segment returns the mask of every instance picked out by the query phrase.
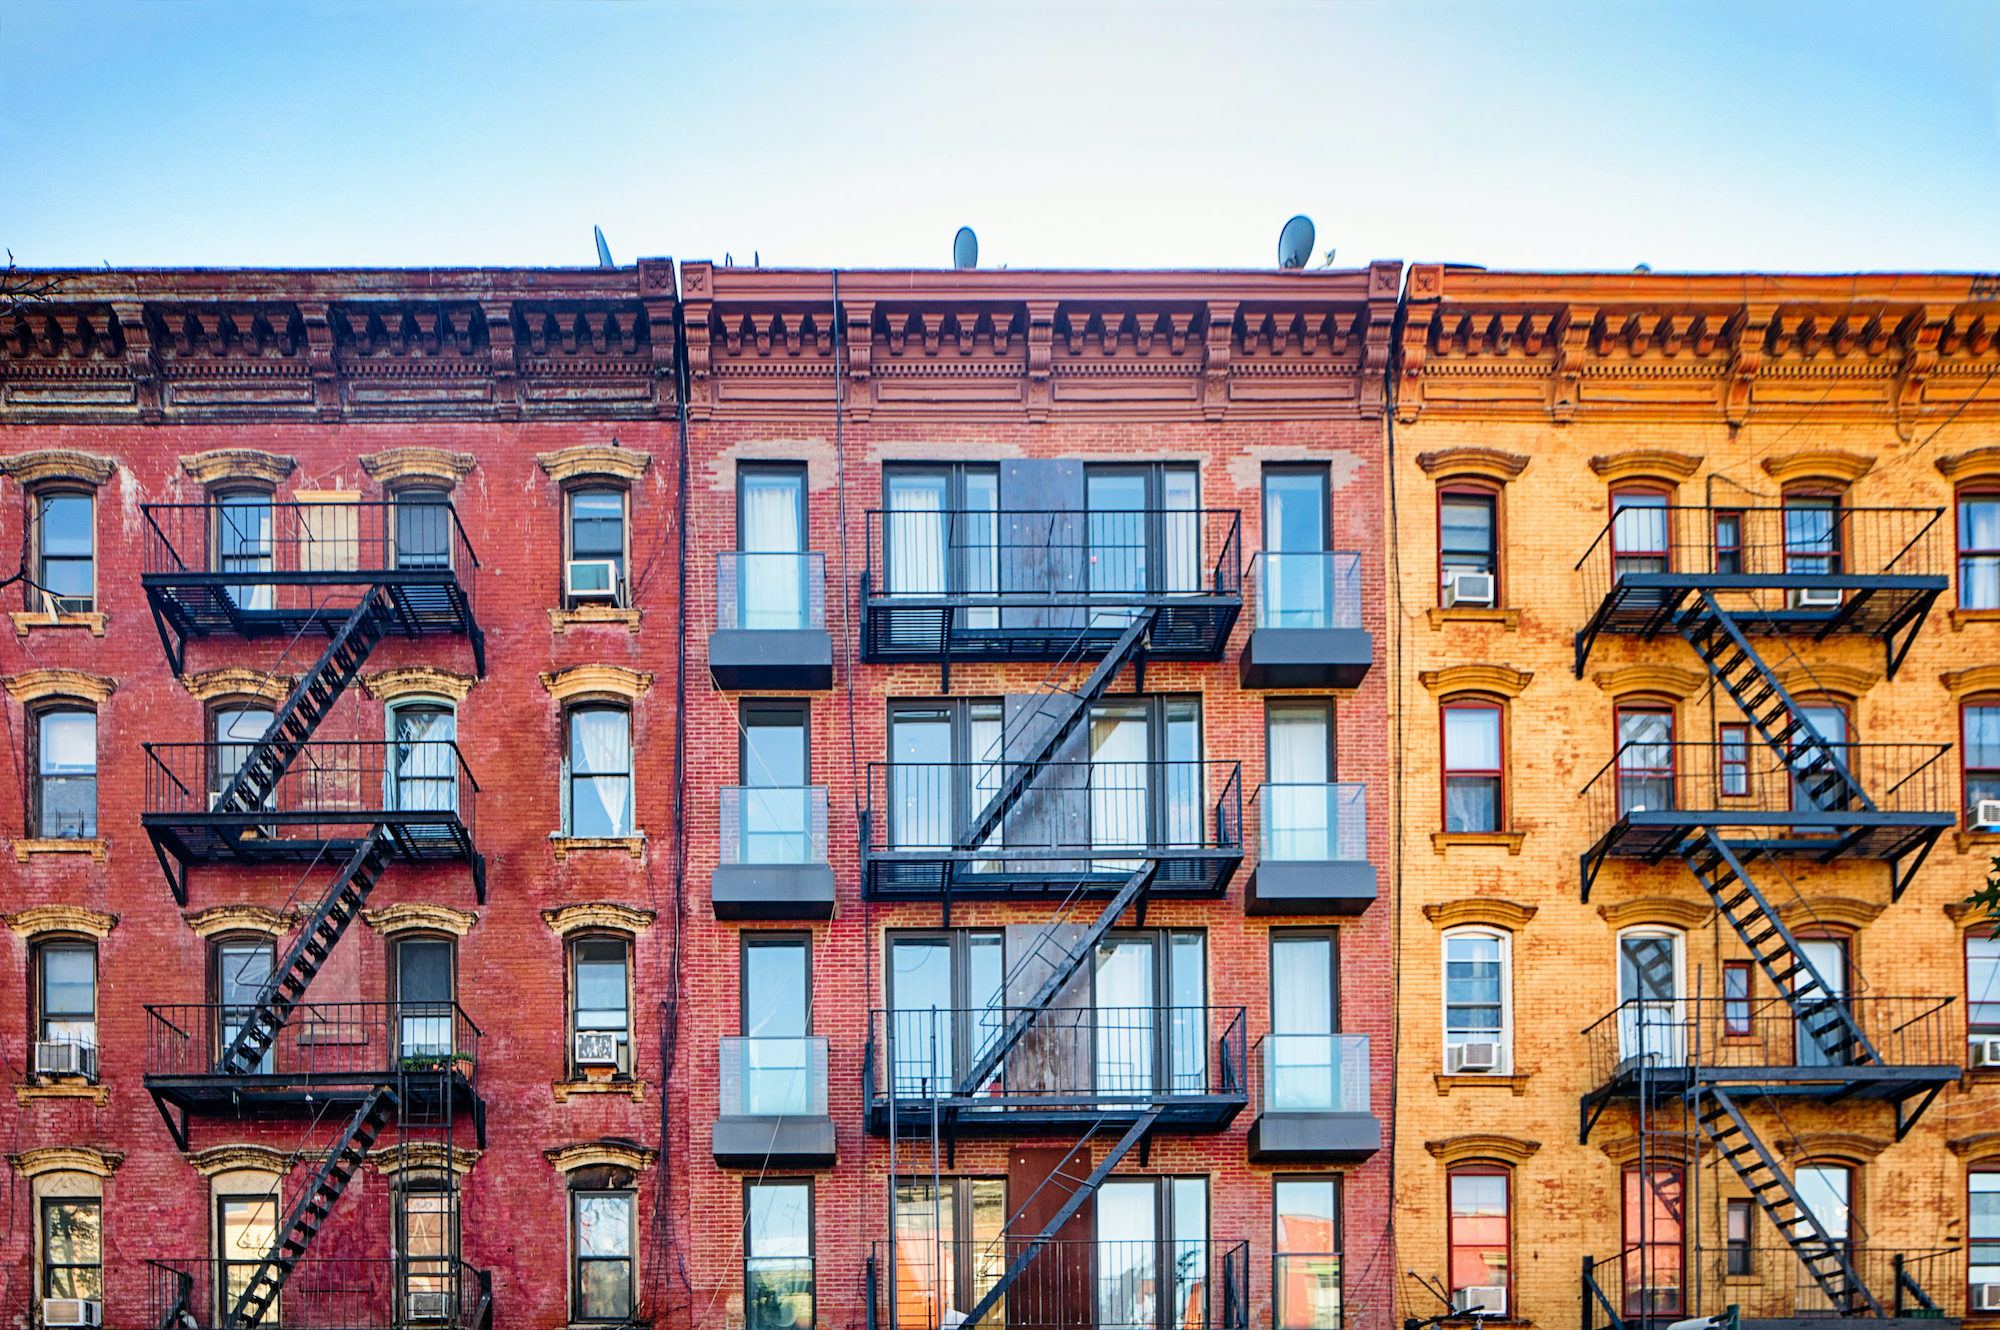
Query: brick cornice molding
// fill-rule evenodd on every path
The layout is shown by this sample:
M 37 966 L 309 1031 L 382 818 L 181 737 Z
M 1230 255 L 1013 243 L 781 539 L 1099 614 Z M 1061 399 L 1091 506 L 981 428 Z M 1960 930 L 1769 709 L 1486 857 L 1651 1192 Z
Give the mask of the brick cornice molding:
M 426 480 L 453 487 L 474 469 L 477 459 L 473 454 L 420 445 L 406 445 L 361 455 L 359 461 L 364 472 L 379 483 L 390 485 L 413 480 Z
M 0 678 L 0 684 L 12 698 L 24 704 L 57 697 L 77 698 L 96 704 L 106 703 L 116 689 L 116 681 L 106 676 L 65 668 L 37 668 Z
M 245 904 L 223 904 L 183 913 L 183 919 L 198 938 L 207 939 L 230 933 L 258 933 L 274 938 L 282 937 L 296 926 L 301 914 L 295 909 L 282 912 L 267 907 Z
M 1699 456 L 1655 448 L 1635 448 L 1591 457 L 1588 464 L 1592 472 L 1609 484 L 1638 479 L 1651 479 L 1676 484 L 1689 478 L 1699 469 L 1702 460 Z
M 657 917 L 653 911 L 635 908 L 611 902 L 590 902 L 542 910 L 541 916 L 546 925 L 559 936 L 566 939 L 580 931 L 613 931 L 635 936 L 651 927 Z
M 1957 698 L 1990 691 L 2000 691 L 2000 663 L 1970 667 L 1964 670 L 1942 672 L 1939 677 L 1945 688 Z
M 1955 483 L 1973 479 L 1989 479 L 2000 480 L 2000 446 L 1988 445 L 1937 457 L 1933 463 L 1939 472 Z
M 1427 474 L 1442 479 L 1472 476 L 1503 483 L 1518 477 L 1530 463 L 1530 457 L 1485 447 L 1461 446 L 1423 452 L 1416 456 L 1416 464 Z
M 1803 663 L 1780 667 L 1773 671 L 1787 691 L 1797 698 L 1823 692 L 1859 698 L 1883 680 L 1883 671 L 1879 668 L 1861 667 L 1843 663 L 1823 661 L 1807 666 Z
M 1775 1143 L 1779 1153 L 1798 1160 L 1826 1159 L 1843 1159 L 1863 1163 L 1876 1158 L 1892 1144 L 1891 1140 L 1858 1132 L 1823 1130 L 1810 1130 L 1797 1132 L 1794 1137 L 1778 1139 Z
M 614 439 L 611 443 L 578 445 L 552 452 L 535 455 L 538 465 L 553 481 L 564 482 L 586 476 L 606 476 L 634 482 L 644 475 L 651 463 L 651 453 L 623 447 Z
M 613 1138 L 604 1138 L 546 1149 L 544 1156 L 559 1172 L 568 1173 L 587 1167 L 608 1166 L 636 1172 L 650 1169 L 658 1159 L 658 1151 L 630 1141 Z
M 119 915 L 91 910 L 75 904 L 52 903 L 26 907 L 5 917 L 8 929 L 25 941 L 32 941 L 50 935 L 61 934 L 89 936 L 101 940 L 107 938 L 119 922 Z
M 1597 908 L 1600 917 L 1615 930 L 1644 925 L 1663 925 L 1691 931 L 1705 922 L 1714 910 L 1710 904 L 1675 896 L 1643 896 L 1620 902 L 1600 904 Z
M 373 910 L 364 910 L 362 916 L 371 929 L 383 936 L 418 930 L 446 933 L 458 937 L 465 937 L 479 917 L 475 913 L 437 904 L 402 902 Z
M 190 695 L 205 702 L 236 696 L 254 697 L 281 704 L 296 685 L 296 678 L 232 665 L 185 676 L 182 681 Z
M 1982 1162 L 2000 1158 L 2000 1131 L 1984 1131 L 1947 1139 L 1945 1145 L 1952 1154 L 1971 1163 Z
M 376 1148 L 370 1151 L 367 1157 L 369 1163 L 381 1174 L 393 1178 L 407 1172 L 413 1174 L 440 1174 L 448 1168 L 456 1176 L 465 1177 L 483 1154 L 479 1149 L 468 1147 L 448 1147 L 436 1142 L 407 1142 L 400 1145 Z
M 292 1157 L 274 1147 L 243 1143 L 231 1143 L 185 1153 L 184 1158 L 197 1173 L 206 1178 L 213 1178 L 225 1173 L 244 1171 L 282 1176 L 290 1169 Z
M 287 479 L 297 468 L 297 460 L 290 456 L 250 448 L 222 448 L 179 457 L 182 471 L 198 483 L 209 486 L 234 481 L 252 481 L 275 486 Z
M 1524 1164 L 1540 1150 L 1542 1144 L 1536 1140 L 1496 1133 L 1469 1133 L 1424 1141 L 1424 1147 L 1432 1156 L 1448 1166 L 1475 1160 L 1497 1160 L 1512 1165 Z
M 634 701 L 650 688 L 654 677 L 652 673 L 615 665 L 591 664 L 574 666 L 563 670 L 543 673 L 539 676 L 541 683 L 556 701 L 564 703 L 580 697 L 596 695 L 608 695 Z
M 1498 664 L 1461 664 L 1420 672 L 1418 677 L 1423 686 L 1435 697 L 1441 698 L 1456 694 L 1469 692 L 1488 693 L 1510 698 L 1518 697 L 1534 678 L 1534 674 Z
M 1705 674 L 1664 664 L 1642 663 L 1592 672 L 1591 681 L 1605 693 L 1614 698 L 1636 694 L 1654 694 L 1685 701 L 1706 686 L 1709 678 Z
M 1960 929 L 1985 928 L 1994 936 L 2000 936 L 2000 921 L 1988 914 L 1985 907 L 1968 900 L 1958 900 L 1945 903 L 1942 910 L 1952 922 Z M 1994 856 L 1994 868 L 2000 872 L 2000 856 Z
M 454 703 L 464 702 L 476 680 L 472 676 L 432 666 L 416 665 L 386 669 L 364 677 L 361 682 L 368 695 L 378 701 L 391 702 L 415 696 L 432 696 L 445 698 Z
M 82 1173 L 101 1178 L 109 1178 L 125 1160 L 124 1152 L 88 1146 L 51 1146 L 31 1149 L 8 1155 L 8 1160 L 16 1173 L 25 1178 L 33 1178 L 49 1173 Z
M 9 476 L 25 487 L 52 481 L 66 481 L 97 487 L 108 481 L 115 472 L 117 464 L 110 458 L 76 449 L 38 449 L 0 457 L 0 475 Z
M 1523 928 L 1538 914 L 1538 907 L 1497 897 L 1466 897 L 1449 901 L 1429 903 L 1421 907 L 1425 917 L 1441 930 L 1480 925 L 1495 927 L 1512 932 Z
M 1845 485 L 1851 484 L 1872 470 L 1876 460 L 1872 455 L 1838 449 L 1803 449 L 1764 458 L 1760 465 L 1779 484 L 1788 484 L 1806 480 L 1831 480 Z

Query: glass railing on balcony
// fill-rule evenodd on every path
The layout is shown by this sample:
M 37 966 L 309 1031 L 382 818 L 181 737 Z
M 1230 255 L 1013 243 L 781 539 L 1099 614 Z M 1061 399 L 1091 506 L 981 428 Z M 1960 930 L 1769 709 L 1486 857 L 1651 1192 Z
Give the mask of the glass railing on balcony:
M 1661 1073 L 1699 1066 L 1705 1076 L 1739 1070 L 1763 1074 L 1790 1074 L 1806 1079 L 1839 1079 L 1842 1069 L 1866 1065 L 1879 1070 L 1905 1069 L 1913 1076 L 1954 1079 L 1966 1052 L 1952 997 L 1868 996 L 1840 998 L 1853 1022 L 1852 1029 L 1839 1019 L 1832 999 L 1803 1002 L 1803 1016 L 1781 997 L 1630 1000 L 1584 1029 L 1593 1087 L 1605 1087 L 1645 1067 Z
M 1347 551 L 1264 551 L 1253 556 L 1251 572 L 1256 595 L 1256 627 L 1294 629 L 1358 629 L 1362 626 L 1360 553 Z
M 481 1031 L 462 1009 L 453 1003 L 317 1002 L 296 1004 L 285 1015 L 253 1076 L 326 1080 L 394 1075 L 399 1070 L 424 1073 L 449 1072 L 475 1084 Z M 252 1004 L 148 1004 L 145 1074 L 149 1077 L 221 1077 L 218 1064 L 256 1010 Z
M 1261 1113 L 1366 1113 L 1370 1111 L 1369 1037 L 1364 1035 L 1270 1033 L 1259 1040 L 1258 1059 L 1261 1070 Z
M 723 1117 L 819 1117 L 828 1114 L 828 1040 L 818 1036 L 733 1036 L 720 1039 L 719 1110 Z
M 818 552 L 778 552 L 726 551 L 717 555 L 717 628 L 762 631 L 819 629 L 825 626 L 825 556 Z
M 724 865 L 782 865 L 827 863 L 827 787 L 722 786 L 719 791 L 720 863 Z
M 1258 812 L 1259 860 L 1276 862 L 1363 861 L 1367 858 L 1366 786 L 1359 782 L 1319 783 L 1264 783 L 1252 796 Z
M 1069 1330 L 1094 1326 L 1104 1330 L 1246 1330 L 1248 1323 L 1248 1244 L 1226 1244 L 1201 1236 L 1169 1236 L 1045 1242 L 981 1323 L 1024 1330 Z M 879 1323 L 887 1330 L 953 1330 L 1027 1247 L 1027 1235 L 996 1234 L 978 1238 L 956 1238 L 925 1227 L 889 1243 L 876 1243 L 869 1261 L 869 1278 Z

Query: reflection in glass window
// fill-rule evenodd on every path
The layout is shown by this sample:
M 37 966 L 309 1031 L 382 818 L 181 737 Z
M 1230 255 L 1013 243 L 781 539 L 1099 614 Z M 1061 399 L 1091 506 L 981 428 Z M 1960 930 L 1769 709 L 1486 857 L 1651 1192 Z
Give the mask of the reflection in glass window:
M 815 1324 L 810 1183 L 802 1181 L 752 1183 L 746 1194 L 746 1231 L 744 1246 L 746 1330 L 807 1330 Z

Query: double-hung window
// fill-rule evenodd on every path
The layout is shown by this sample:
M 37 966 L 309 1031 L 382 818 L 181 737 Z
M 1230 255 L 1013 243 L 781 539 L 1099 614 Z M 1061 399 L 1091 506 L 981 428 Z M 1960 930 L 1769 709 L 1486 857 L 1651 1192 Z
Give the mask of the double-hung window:
M 68 1045 L 77 1050 L 71 1064 L 81 1073 L 94 1067 L 97 1038 L 97 949 L 87 941 L 48 941 L 37 947 L 37 1040 L 44 1043 Z
M 53 839 L 93 839 L 97 834 L 97 716 L 84 707 L 54 706 L 36 713 L 36 755 L 32 823 L 36 837 Z
M 38 493 L 33 497 L 35 580 L 40 597 L 38 608 L 51 613 L 83 613 L 94 609 L 94 496 L 87 492 L 60 490 Z
M 1671 562 L 1668 496 L 1659 490 L 1620 490 L 1611 496 L 1611 549 L 1614 579 L 1629 575 L 1655 574 L 1667 571 Z
M 586 1074 L 585 1067 L 604 1065 L 595 1056 L 601 1043 L 610 1041 L 614 1069 L 618 1075 L 629 1075 L 632 1069 L 630 975 L 632 949 L 629 940 L 623 936 L 595 935 L 577 938 L 571 945 L 574 1032 L 587 1038 L 572 1040 L 573 1075 Z
M 1665 707 L 1621 706 L 1617 711 L 1618 775 L 1621 814 L 1642 811 L 1661 811 L 1675 808 L 1675 760 L 1673 712 Z
M 2000 800 L 2000 699 L 1983 698 L 1964 705 L 1962 716 L 1962 751 L 1965 799 L 1969 826 L 1981 829 L 2000 830 L 2000 826 L 1979 817 L 1982 802 Z
M 1504 1074 L 1511 1064 L 1511 1036 L 1509 1021 L 1511 937 L 1505 932 L 1481 928 L 1449 932 L 1444 936 L 1444 1030 L 1446 1070 L 1453 1073 L 1490 1071 Z
M 745 1232 L 743 1244 L 746 1330 L 802 1330 L 815 1324 L 812 1184 L 803 1178 L 752 1182 L 745 1189 Z
M 1973 1040 L 2000 1039 L 2000 939 L 1981 932 L 1973 932 L 1966 935 L 1967 1016 L 1968 1034 Z
M 1511 1178 L 1507 1171 L 1499 1166 L 1471 1165 L 1453 1169 L 1447 1174 L 1448 1202 L 1448 1291 L 1461 1297 L 1468 1311 L 1476 1307 L 1492 1318 L 1510 1314 Z
M 395 492 L 393 502 L 395 568 L 402 570 L 422 571 L 446 569 L 451 566 L 454 517 L 448 493 L 442 489 L 424 488 L 406 488 Z
M 412 702 L 396 706 L 392 711 L 391 808 L 408 811 L 456 811 L 458 804 L 458 757 L 454 709 L 444 703 Z
M 571 1191 L 572 1315 L 575 1321 L 589 1323 L 620 1323 L 629 1319 L 635 1307 L 634 1232 L 636 1197 L 631 1190 L 578 1190 Z
M 41 1226 L 44 1298 L 103 1300 L 102 1202 L 97 1197 L 45 1197 L 41 1204 Z
M 1342 1325 L 1340 1182 L 1339 1177 L 1280 1177 L 1274 1181 L 1273 1291 L 1275 1330 L 1339 1330 Z
M 1957 501 L 1958 605 L 1963 610 L 2000 610 L 2000 493 L 1962 493 Z
M 1478 701 L 1448 702 L 1443 709 L 1444 799 L 1444 830 L 1449 833 L 1488 833 L 1500 831 L 1504 825 L 1502 709 L 1498 704 Z
M 580 838 L 619 838 L 634 835 L 631 713 L 626 707 L 604 704 L 574 706 L 568 713 L 568 779 L 566 793 L 567 835 Z
M 626 524 L 627 493 L 624 489 L 600 485 L 576 488 L 567 492 L 567 535 L 569 567 L 566 580 L 567 600 L 571 603 L 612 601 L 623 605 L 627 599 L 626 578 L 627 539 Z
M 1451 585 L 1455 573 L 1481 574 L 1495 578 L 1497 591 L 1497 495 L 1487 490 L 1452 489 L 1441 492 L 1439 498 L 1439 580 L 1441 589 Z
M 1968 1215 L 1967 1234 L 1969 1281 L 1975 1292 L 1983 1285 L 2000 1285 L 2000 1170 L 1973 1170 L 1968 1177 Z

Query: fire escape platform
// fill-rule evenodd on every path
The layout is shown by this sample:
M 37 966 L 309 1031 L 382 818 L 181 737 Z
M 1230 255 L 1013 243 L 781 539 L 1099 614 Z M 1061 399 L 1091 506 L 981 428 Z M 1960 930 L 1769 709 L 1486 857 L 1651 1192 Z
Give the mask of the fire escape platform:
M 1719 604 L 1734 615 L 1745 632 L 1753 635 L 1884 636 L 1898 631 L 1926 613 L 1937 596 L 1947 589 L 1948 579 L 1941 575 L 1846 572 L 1705 574 L 1671 571 L 1652 573 L 1621 573 L 1599 604 L 1592 621 L 1596 633 L 1654 635 L 1671 630 L 1674 613 L 1704 591 L 1714 594 Z M 1838 597 L 1834 604 L 1819 605 L 1798 603 L 1816 593 Z M 1776 594 L 1784 604 L 1765 608 L 1755 599 L 1761 594 Z
M 230 635 L 251 638 L 297 635 L 319 629 L 332 633 L 352 608 L 315 592 L 380 586 L 394 607 L 397 626 L 408 635 L 444 634 L 477 636 L 480 632 L 468 594 L 456 571 L 447 568 L 276 572 L 245 574 L 192 571 L 142 574 L 141 583 L 155 614 L 160 616 L 184 638 Z
M 1130 860 L 1055 859 L 1048 848 L 959 850 L 950 848 L 868 849 L 863 854 L 863 886 L 870 898 L 880 900 L 993 899 L 997 900 L 1066 899 L 1072 895 L 1107 896 L 1116 894 L 1139 860 L 1157 861 L 1159 867 L 1149 890 L 1154 897 L 1215 898 L 1223 896 L 1245 856 L 1240 848 L 1119 847 L 1104 849 L 1103 854 L 1132 855 Z
M 1052 596 L 1018 595 L 991 597 L 863 594 L 862 659 L 871 663 L 969 661 L 989 662 L 1099 659 L 1117 643 L 1131 617 L 1147 610 L 1157 610 L 1146 648 L 1147 659 L 1213 662 L 1221 658 L 1242 608 L 1242 596 L 1167 593 Z M 998 626 L 968 627 L 974 617 L 991 620 Z
M 1625 858 L 1659 861 L 1672 856 L 1691 833 L 1704 829 L 1722 830 L 1731 846 L 1740 852 L 1831 860 L 1838 857 L 1893 861 L 1930 844 L 1957 823 L 1953 813 L 1930 810 L 1749 810 L 1739 808 L 1639 810 L 1625 812 L 1586 853 L 1586 859 Z
M 939 1117 L 949 1118 L 949 1131 L 961 1136 L 1073 1135 L 1095 1124 L 1124 1126 L 1157 1109 L 1156 1130 L 1192 1133 L 1220 1132 L 1228 1128 L 1248 1104 L 1247 1093 L 1191 1094 L 1153 1090 L 1143 1098 L 1131 1093 L 1014 1094 L 934 1097 Z M 897 1135 L 929 1132 L 933 1098 L 914 1093 L 896 1100 Z M 868 1131 L 878 1136 L 889 1135 L 890 1104 L 879 1088 L 870 1091 L 867 1116 Z

